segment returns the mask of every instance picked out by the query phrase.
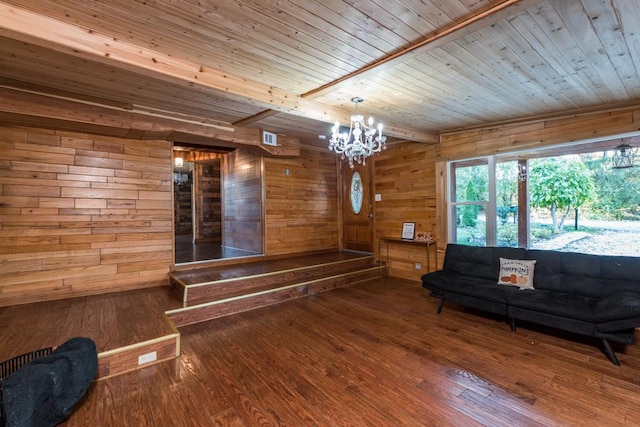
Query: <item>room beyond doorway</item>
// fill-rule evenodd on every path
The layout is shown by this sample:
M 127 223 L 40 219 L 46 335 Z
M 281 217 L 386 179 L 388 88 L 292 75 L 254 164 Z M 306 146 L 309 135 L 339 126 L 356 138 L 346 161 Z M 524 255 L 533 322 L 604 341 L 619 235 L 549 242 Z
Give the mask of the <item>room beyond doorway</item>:
M 177 235 L 175 238 L 175 263 L 178 264 L 229 258 L 236 258 L 259 255 L 257 253 L 224 246 L 219 243 L 205 242 L 195 243 L 190 235 Z
M 263 253 L 262 220 L 262 177 L 261 158 L 244 150 L 186 145 L 175 145 L 174 150 L 173 191 L 174 203 L 174 222 L 173 226 L 175 263 L 180 264 L 259 255 Z

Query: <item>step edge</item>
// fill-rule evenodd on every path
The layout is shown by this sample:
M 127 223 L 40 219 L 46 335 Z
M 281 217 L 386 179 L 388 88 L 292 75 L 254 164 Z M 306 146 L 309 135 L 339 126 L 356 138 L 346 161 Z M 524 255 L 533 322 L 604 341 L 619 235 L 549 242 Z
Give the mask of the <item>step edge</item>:
M 213 285 L 211 284 L 226 283 L 242 280 L 255 279 L 263 277 L 267 277 L 290 272 L 309 270 L 330 265 L 336 265 L 351 262 L 355 260 L 360 260 L 364 258 L 373 258 L 373 255 L 369 256 L 365 256 L 361 258 L 354 259 L 333 261 L 309 266 L 305 266 L 282 270 L 239 277 L 215 280 L 192 284 L 184 284 L 185 289 L 194 288 Z
M 382 266 L 374 266 L 366 269 L 337 275 L 327 276 L 311 280 L 288 285 L 262 291 L 237 296 L 186 307 L 165 311 L 165 314 L 170 317 L 171 315 L 190 311 L 196 309 L 204 308 L 222 304 L 225 303 L 268 294 L 274 292 L 312 284 L 316 282 L 353 275 L 359 273 L 369 272 L 382 269 Z
M 111 356 L 140 348 L 145 346 L 175 339 L 179 339 L 180 333 L 178 332 L 165 335 L 151 339 L 119 347 L 109 350 L 103 351 L 98 353 L 98 359 Z

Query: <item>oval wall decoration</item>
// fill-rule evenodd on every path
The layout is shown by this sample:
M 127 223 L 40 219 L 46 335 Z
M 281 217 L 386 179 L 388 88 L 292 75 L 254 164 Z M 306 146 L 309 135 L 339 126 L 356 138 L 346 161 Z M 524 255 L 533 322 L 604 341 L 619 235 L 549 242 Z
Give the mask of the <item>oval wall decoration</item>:
M 353 211 L 356 215 L 360 213 L 362 207 L 363 199 L 363 189 L 362 182 L 360 174 L 356 170 L 352 177 L 350 189 L 350 198 L 351 204 Z

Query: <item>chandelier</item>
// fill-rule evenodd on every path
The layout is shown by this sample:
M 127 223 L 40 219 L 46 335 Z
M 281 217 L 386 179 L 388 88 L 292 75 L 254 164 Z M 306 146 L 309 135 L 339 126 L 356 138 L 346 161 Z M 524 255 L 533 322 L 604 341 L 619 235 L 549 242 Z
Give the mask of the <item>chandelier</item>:
M 354 113 L 351 117 L 349 132 L 340 133 L 340 126 L 337 121 L 332 129 L 332 136 L 330 140 L 329 149 L 341 155 L 342 160 L 348 159 L 350 167 L 354 168 L 354 162 L 364 165 L 366 164 L 366 158 L 376 153 L 386 149 L 386 137 L 382 136 L 382 124 L 378 124 L 377 129 L 373 127 L 373 118 L 370 117 L 366 125 L 362 115 L 358 114 L 358 105 L 364 100 L 359 97 L 354 97 L 351 101 L 355 103 L 355 109 Z
M 614 148 L 614 154 L 612 160 L 614 169 L 618 169 L 629 168 L 633 167 L 634 153 L 635 155 L 633 148 L 622 140 L 620 145 Z

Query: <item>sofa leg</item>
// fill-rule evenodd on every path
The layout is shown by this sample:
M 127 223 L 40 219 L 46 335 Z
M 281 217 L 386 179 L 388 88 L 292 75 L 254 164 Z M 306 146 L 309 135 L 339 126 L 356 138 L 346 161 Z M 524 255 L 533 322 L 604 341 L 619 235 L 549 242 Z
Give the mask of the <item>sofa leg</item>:
M 438 306 L 437 310 L 437 314 L 440 314 L 444 305 L 445 301 L 444 297 L 443 299 L 442 297 L 441 300 Z
M 510 322 L 510 327 L 512 332 L 515 332 L 516 330 L 515 318 L 511 318 L 513 317 L 509 318 Z
M 620 366 L 620 363 L 615 353 L 611 347 L 610 343 L 605 339 L 602 339 L 605 354 L 612 363 L 617 366 Z

